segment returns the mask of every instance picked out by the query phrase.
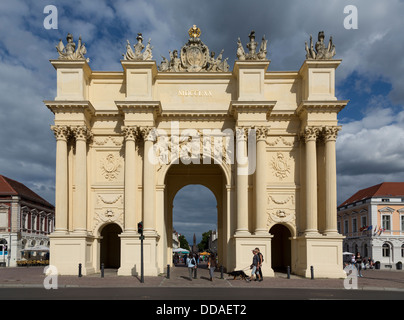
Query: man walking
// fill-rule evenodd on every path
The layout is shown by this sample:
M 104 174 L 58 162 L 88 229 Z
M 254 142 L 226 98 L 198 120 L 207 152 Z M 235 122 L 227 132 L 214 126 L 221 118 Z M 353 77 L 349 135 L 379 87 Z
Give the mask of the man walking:
M 189 277 L 192 282 L 192 278 L 195 268 L 196 270 L 196 262 L 195 258 L 194 258 L 192 253 L 190 253 L 189 257 L 187 259 L 186 264 L 188 268 L 189 276 Z
M 259 281 L 262 281 L 263 280 L 262 269 L 262 265 L 264 260 L 263 257 L 262 253 L 261 253 L 259 248 L 255 248 L 255 250 L 257 253 L 259 259 L 259 263 L 257 272 L 259 273 L 260 279 Z

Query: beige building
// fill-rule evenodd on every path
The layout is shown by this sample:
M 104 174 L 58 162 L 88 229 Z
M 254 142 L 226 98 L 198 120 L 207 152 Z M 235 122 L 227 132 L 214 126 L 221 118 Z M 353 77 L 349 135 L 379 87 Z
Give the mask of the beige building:
M 202 41 L 200 29 L 195 26 L 189 30 L 189 41 L 179 50 L 170 51 L 170 59 L 164 58 L 159 67 L 153 59 L 150 41 L 145 47 L 141 33 L 133 49 L 128 40 L 121 71 L 111 72 L 93 71 L 84 57 L 86 51 L 80 39 L 76 46 L 70 34 L 66 46 L 62 42 L 58 44 L 59 58 L 51 61 L 57 72 L 57 97 L 52 101 L 44 101 L 55 116 L 54 130 L 56 138 L 56 225 L 51 237 L 51 264 L 57 267 L 60 274 L 77 274 L 79 262 L 83 265 L 83 274 L 98 272 L 102 261 L 108 267 L 116 267 L 120 276 L 140 273 L 140 245 L 137 222 L 144 221 L 145 275 L 159 275 L 172 261 L 172 217 L 174 197 L 179 190 L 189 184 L 200 184 L 209 188 L 217 199 L 218 249 L 219 263 L 229 270 L 247 268 L 252 262 L 251 250 L 258 246 L 265 257 L 263 273 L 267 276 L 273 275 L 275 269 L 291 266 L 292 272 L 309 277 L 312 265 L 317 277 L 345 277 L 342 260 L 342 237 L 337 231 L 336 174 L 335 145 L 338 129 L 337 113 L 348 103 L 335 98 L 335 70 L 342 61 L 331 59 L 335 53 L 334 45 L 325 46 L 321 32 L 315 49 L 306 47 L 307 55 L 299 71 L 268 72 L 267 39 L 257 44 L 254 31 L 250 33 L 246 52 L 239 39 L 237 46 L 237 57 L 232 72 L 221 53 L 216 57 Z
M 383 183 L 360 190 L 338 206 L 338 213 L 337 224 L 339 232 L 345 236 L 343 243 L 343 248 L 345 252 L 350 252 L 355 254 L 358 252 L 365 258 L 371 258 L 375 263 L 379 262 L 382 268 L 396 268 L 397 263 L 404 263 L 404 182 L 383 182 Z

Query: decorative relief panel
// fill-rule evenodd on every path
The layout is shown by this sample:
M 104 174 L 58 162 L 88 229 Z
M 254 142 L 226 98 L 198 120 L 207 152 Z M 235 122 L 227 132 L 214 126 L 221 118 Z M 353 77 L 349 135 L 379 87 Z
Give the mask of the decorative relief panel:
M 101 226 L 107 223 L 116 223 L 123 228 L 124 220 L 124 203 L 123 194 L 119 193 L 94 193 L 94 214 L 93 219 L 92 230 L 94 234 Z
M 291 226 L 296 229 L 296 222 L 295 194 L 268 194 L 268 205 L 267 216 L 268 214 L 267 224 L 268 228 L 272 227 L 273 225 L 281 223 L 282 224 L 287 224 Z
M 283 153 L 279 152 L 272 158 L 271 163 L 271 165 L 274 175 L 280 179 L 281 180 L 283 180 L 290 175 L 291 171 L 291 161 L 290 157 Z
M 112 153 L 108 153 L 105 157 L 101 159 L 101 170 L 102 174 L 106 180 L 111 181 L 113 181 L 117 179 L 119 173 L 120 173 L 122 165 L 122 159 L 117 155 Z

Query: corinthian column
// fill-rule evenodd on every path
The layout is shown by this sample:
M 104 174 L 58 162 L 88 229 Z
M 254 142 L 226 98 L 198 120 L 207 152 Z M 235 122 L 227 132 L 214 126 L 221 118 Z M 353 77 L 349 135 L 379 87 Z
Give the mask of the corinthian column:
M 337 227 L 337 194 L 336 171 L 336 156 L 335 147 L 338 131 L 342 128 L 338 127 L 326 127 L 324 131 L 325 145 L 325 186 L 326 196 L 325 200 L 326 204 L 326 210 L 325 229 L 324 233 L 328 235 L 334 234 L 335 236 L 338 232 Z
M 306 145 L 306 225 L 305 234 L 318 234 L 317 217 L 317 170 L 316 147 L 316 140 L 318 136 L 319 132 L 318 128 L 314 127 L 307 127 L 304 132 Z
M 86 233 L 87 229 L 87 140 L 89 132 L 86 126 L 79 126 L 72 129 L 76 141 L 75 168 L 75 187 L 73 207 L 73 228 L 74 232 L 81 233 Z
M 124 199 L 125 213 L 124 215 L 125 219 L 124 224 L 125 232 L 136 232 L 136 226 L 137 224 L 135 210 L 136 212 L 136 205 L 135 201 L 136 195 L 136 173 L 135 152 L 137 132 L 138 129 L 136 125 L 131 127 L 123 127 L 122 130 L 125 135 L 125 176 L 124 180 L 125 188 Z
M 266 210 L 267 196 L 266 187 L 267 183 L 266 178 L 267 178 L 266 167 L 266 139 L 268 131 L 268 128 L 264 127 L 261 127 L 256 129 L 257 148 L 256 153 L 256 159 L 255 192 L 256 214 L 255 220 L 256 222 L 255 234 L 269 233 L 266 226 L 267 218 Z
M 155 191 L 154 166 L 153 159 L 149 158 L 152 156 L 153 143 L 156 139 L 155 128 L 151 127 L 144 127 L 140 129 L 144 140 L 143 176 L 143 213 L 144 233 L 155 234 Z
M 236 128 L 236 155 L 237 167 L 236 188 L 237 194 L 237 221 L 236 234 L 248 234 L 248 169 L 247 146 L 247 140 L 248 128 Z
M 56 186 L 55 195 L 55 233 L 68 233 L 68 169 L 67 146 L 67 140 L 71 130 L 66 126 L 52 126 L 51 128 L 55 135 L 57 141 L 56 146 L 56 179 L 55 188 Z

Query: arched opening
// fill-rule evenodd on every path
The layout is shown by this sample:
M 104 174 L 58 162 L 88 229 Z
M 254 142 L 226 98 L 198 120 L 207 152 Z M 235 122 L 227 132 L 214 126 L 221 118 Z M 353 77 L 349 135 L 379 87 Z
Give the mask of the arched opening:
M 191 184 L 186 186 L 179 190 L 174 199 L 173 204 L 173 227 L 176 232 L 182 235 L 183 234 L 194 252 L 197 248 L 193 248 L 194 245 L 196 246 L 201 242 L 203 233 L 211 231 L 213 232 L 217 232 L 217 202 L 215 197 L 211 190 L 204 186 Z M 211 245 L 211 248 L 205 248 L 213 251 L 217 251 Z M 195 244 L 193 243 L 194 234 L 196 238 Z
M 287 266 L 291 266 L 291 239 L 290 241 L 291 234 L 289 229 L 285 226 L 281 224 L 275 224 L 270 230 L 270 232 L 273 236 L 271 243 L 271 251 L 272 269 L 276 272 L 286 272 Z
M 116 224 L 112 223 L 105 226 L 104 227 L 101 232 L 100 251 L 100 266 L 103 262 L 105 268 L 120 268 L 120 256 L 121 252 L 119 235 L 122 231 L 121 227 Z
M 227 255 L 228 253 L 227 249 L 230 239 L 230 227 L 232 223 L 228 214 L 228 199 L 229 191 L 226 187 L 228 184 L 224 170 L 219 164 L 187 164 L 180 163 L 171 165 L 165 175 L 165 184 L 164 201 L 165 213 L 166 237 L 165 241 L 167 246 L 166 257 L 167 264 L 173 264 L 173 230 L 183 234 L 187 234 L 186 238 L 191 246 L 193 245 L 193 234 L 195 233 L 197 237 L 196 245 L 200 242 L 202 236 L 201 232 L 207 232 L 216 228 L 216 246 L 220 265 L 226 267 L 228 259 Z M 196 227 L 200 228 L 199 235 L 196 232 Z

